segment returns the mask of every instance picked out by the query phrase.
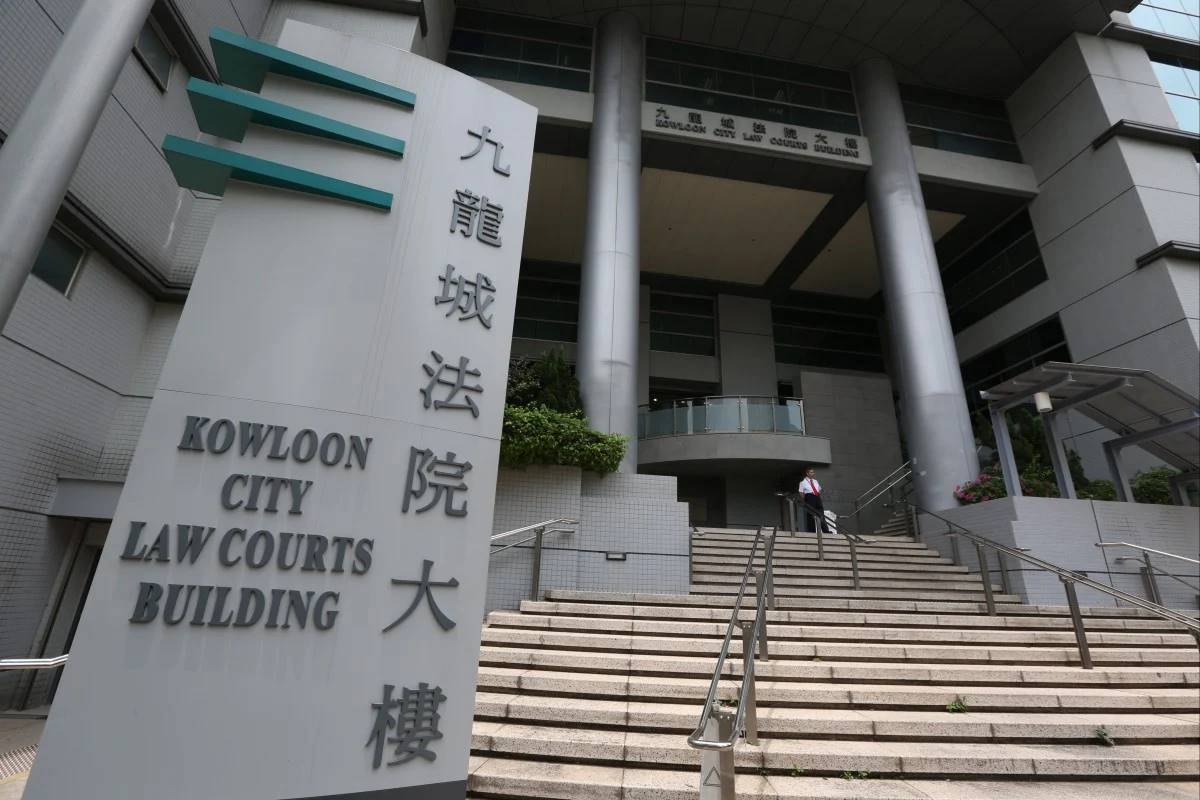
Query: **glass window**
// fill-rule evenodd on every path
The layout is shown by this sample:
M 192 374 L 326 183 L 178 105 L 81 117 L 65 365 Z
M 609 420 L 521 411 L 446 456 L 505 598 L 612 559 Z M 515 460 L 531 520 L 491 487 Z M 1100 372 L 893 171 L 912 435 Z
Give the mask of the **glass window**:
M 1059 319 L 1056 315 L 979 354 L 961 364 L 962 377 L 969 405 L 974 409 L 987 405 L 979 396 L 979 391 L 984 391 L 1030 368 L 1049 361 L 1068 362 L 1072 360 Z
M 158 32 L 151 22 L 147 21 L 139 34 L 133 51 L 160 89 L 165 90 L 169 82 L 173 59 L 170 51 L 164 39 Z
M 468 9 L 458 9 L 446 61 L 448 66 L 476 77 L 506 80 L 586 92 L 590 86 L 592 28 L 527 17 Z
M 650 345 L 652 350 L 712 356 L 716 354 L 716 335 L 715 304 L 711 297 L 675 294 L 662 292 L 650 292 Z
M 1200 72 L 1177 57 L 1151 54 L 1152 65 L 1174 115 L 1179 128 L 1196 133 L 1200 133 Z
M 982 319 L 1046 280 L 1047 276 L 1028 213 L 1023 210 L 988 234 L 965 253 L 954 260 L 943 271 L 943 281 L 953 329 L 956 333 Z
M 71 287 L 86 250 L 73 239 L 56 228 L 52 228 L 46 238 L 32 268 L 32 275 L 40 279 L 65 296 Z
M 574 342 L 577 338 L 579 287 L 579 268 L 575 265 L 530 261 L 524 261 L 518 283 L 516 308 L 513 337 L 525 338 L 564 342 Z

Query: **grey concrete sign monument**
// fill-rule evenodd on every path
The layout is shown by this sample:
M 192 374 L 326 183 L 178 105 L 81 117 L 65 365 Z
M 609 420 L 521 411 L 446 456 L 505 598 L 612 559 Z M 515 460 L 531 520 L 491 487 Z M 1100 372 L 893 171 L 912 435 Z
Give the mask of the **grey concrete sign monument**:
M 370 40 L 289 21 L 277 47 L 215 30 L 211 41 L 223 83 L 189 86 L 197 121 L 210 137 L 198 143 L 168 137 L 163 149 L 180 184 L 225 196 L 152 402 L 25 795 L 27 800 L 77 798 L 438 800 L 464 797 L 503 405 L 537 110 L 458 72 Z

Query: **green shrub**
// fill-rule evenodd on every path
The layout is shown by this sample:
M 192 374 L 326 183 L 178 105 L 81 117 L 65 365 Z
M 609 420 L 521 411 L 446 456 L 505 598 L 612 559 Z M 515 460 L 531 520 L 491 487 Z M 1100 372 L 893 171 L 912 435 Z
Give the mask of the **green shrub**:
M 583 411 L 578 381 L 560 348 L 548 352 L 540 359 L 519 359 L 510 365 L 506 395 L 506 404 L 514 406 L 541 406 L 557 411 L 566 412 Z
M 524 467 L 536 464 L 577 466 L 585 470 L 600 473 L 616 472 L 627 447 L 623 436 L 613 434 L 606 434 L 591 430 L 580 411 L 558 411 L 541 405 L 525 407 L 509 405 L 505 408 L 499 464 L 503 467 Z
M 1111 501 L 1116 501 L 1116 493 L 1114 484 L 1110 480 L 1098 479 L 1087 482 L 1085 486 L 1077 489 L 1077 495 L 1079 499 L 1087 499 Z
M 1177 472 L 1169 467 L 1157 467 L 1138 473 L 1133 480 L 1133 493 L 1135 501 L 1139 503 L 1168 505 L 1172 504 L 1169 481 Z

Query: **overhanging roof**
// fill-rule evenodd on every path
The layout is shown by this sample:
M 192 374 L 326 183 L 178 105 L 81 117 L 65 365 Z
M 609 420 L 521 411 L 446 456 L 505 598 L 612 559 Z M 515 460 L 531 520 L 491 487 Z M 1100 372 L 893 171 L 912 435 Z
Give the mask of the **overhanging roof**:
M 1071 408 L 1122 437 L 1166 429 L 1137 444 L 1166 463 L 1184 472 L 1200 470 L 1200 425 L 1168 427 L 1200 416 L 1200 400 L 1152 372 L 1125 368 L 1057 362 L 1047 362 L 980 393 L 992 408 L 1008 408 L 1027 402 L 1032 403 L 1034 393 L 1048 391 L 1055 411 Z

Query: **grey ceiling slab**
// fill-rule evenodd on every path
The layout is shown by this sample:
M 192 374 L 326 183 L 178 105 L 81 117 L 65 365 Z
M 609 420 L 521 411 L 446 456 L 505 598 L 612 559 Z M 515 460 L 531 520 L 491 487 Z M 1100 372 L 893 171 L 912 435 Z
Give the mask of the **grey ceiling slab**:
M 849 22 L 862 6 L 866 4 L 868 0 L 828 0 L 816 18 L 815 24 L 833 32 L 842 32 Z
M 781 18 L 766 51 L 769 56 L 789 60 L 808 29 L 808 24 L 796 20 Z
M 737 9 L 719 8 L 716 13 L 713 26 L 711 43 L 715 46 L 732 49 L 737 47 L 749 18 L 749 14 L 746 10 Z
M 683 40 L 701 43 L 708 43 L 711 35 L 716 14 L 716 8 L 709 6 L 702 6 L 694 4 L 685 5 L 682 35 Z
M 754 53 L 764 53 L 771 42 L 780 21 L 778 17 L 771 16 L 759 13 L 751 13 L 743 32 L 741 40 L 737 47 L 741 50 Z
M 678 39 L 683 38 L 682 33 L 684 10 L 681 5 L 673 5 L 655 4 L 652 10 L 650 31 L 652 35 L 661 37 Z
M 824 0 L 791 0 L 787 10 L 784 15 L 788 17 L 807 22 L 812 22 L 817 18 L 824 3 Z

